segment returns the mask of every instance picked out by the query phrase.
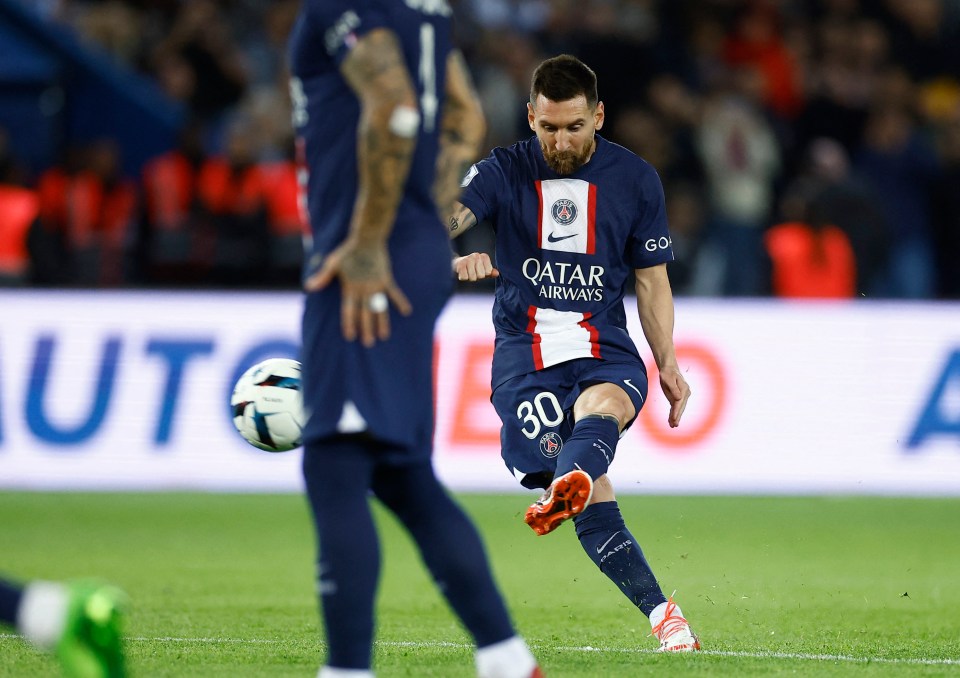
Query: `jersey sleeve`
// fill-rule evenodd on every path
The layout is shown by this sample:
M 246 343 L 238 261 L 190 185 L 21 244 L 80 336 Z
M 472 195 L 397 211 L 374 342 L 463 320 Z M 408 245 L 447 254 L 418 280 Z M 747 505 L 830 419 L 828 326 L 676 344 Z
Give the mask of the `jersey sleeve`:
M 665 199 L 662 184 L 658 175 L 651 167 L 645 165 L 645 171 L 640 180 L 639 189 L 638 220 L 627 245 L 627 263 L 634 269 L 650 267 L 675 260 L 666 217 Z
M 307 9 L 309 21 L 313 22 L 316 30 L 322 36 L 324 48 L 329 56 L 339 65 L 362 36 L 375 28 L 389 27 L 388 19 L 375 2 L 368 0 L 307 0 Z
M 495 150 L 487 158 L 471 166 L 461 184 L 462 188 L 459 202 L 472 211 L 478 222 L 492 217 L 495 213 L 499 204 L 501 196 L 505 194 L 508 186 L 506 158 Z

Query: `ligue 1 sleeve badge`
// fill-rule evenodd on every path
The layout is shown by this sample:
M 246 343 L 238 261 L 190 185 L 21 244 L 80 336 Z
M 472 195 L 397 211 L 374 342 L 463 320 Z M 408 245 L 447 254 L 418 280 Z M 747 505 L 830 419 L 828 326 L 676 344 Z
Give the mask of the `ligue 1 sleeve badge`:
M 541 452 L 545 457 L 550 458 L 556 457 L 561 451 L 563 444 L 562 438 L 555 432 L 550 431 L 544 434 L 540 439 L 539 444 Z

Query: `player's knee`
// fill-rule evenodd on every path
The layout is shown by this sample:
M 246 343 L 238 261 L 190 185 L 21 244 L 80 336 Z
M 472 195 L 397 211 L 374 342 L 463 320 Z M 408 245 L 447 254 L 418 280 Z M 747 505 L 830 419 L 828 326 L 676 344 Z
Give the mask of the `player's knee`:
M 621 430 L 626 424 L 632 420 L 636 413 L 632 400 L 620 387 L 614 384 L 605 383 L 592 386 L 584 391 L 577 400 L 574 406 L 574 415 L 577 420 L 589 415 L 605 415 L 615 417 Z
M 613 487 L 608 475 L 604 474 L 595 480 L 593 484 L 593 494 L 589 503 L 593 504 L 612 501 L 616 501 Z

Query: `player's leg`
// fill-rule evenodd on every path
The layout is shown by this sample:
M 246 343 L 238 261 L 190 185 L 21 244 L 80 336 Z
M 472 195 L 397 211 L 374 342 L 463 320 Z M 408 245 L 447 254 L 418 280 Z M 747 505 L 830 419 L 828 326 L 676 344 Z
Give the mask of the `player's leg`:
M 492 402 L 502 423 L 501 432 L 501 453 L 507 467 L 524 487 L 531 489 L 543 488 L 547 490 L 527 512 L 525 520 L 539 534 L 545 534 L 582 509 L 590 499 L 593 484 L 588 474 L 579 471 L 552 485 L 559 455 L 563 453 L 566 438 L 570 435 L 570 421 L 569 410 L 574 400 L 567 395 L 576 384 L 577 367 L 572 363 L 564 363 L 538 372 L 517 376 L 497 386 L 492 395 Z
M 477 644 L 477 669 L 481 678 L 529 678 L 538 675 L 536 662 L 523 640 L 516 635 L 505 604 L 493 577 L 482 541 L 473 523 L 446 491 L 436 477 L 429 459 L 408 465 L 379 467 L 374 475 L 372 488 L 377 498 L 393 512 L 411 534 L 436 584 Z
M 614 457 L 616 447 L 622 427 L 636 417 L 637 407 L 626 392 L 615 383 L 602 382 L 589 385 L 576 397 L 573 408 L 575 422 L 571 433 L 563 444 L 556 461 L 555 478 L 543 496 L 529 508 L 524 519 L 539 535 L 550 533 L 565 520 L 582 512 L 589 504 L 610 499 L 606 494 L 608 488 L 596 482 L 605 475 Z
M 16 628 L 17 622 L 17 613 L 19 608 L 23 593 L 22 587 L 12 582 L 5 579 L 0 579 L 0 621 L 10 627 Z
M 606 364 L 596 360 L 569 366 L 577 374 L 563 405 L 572 404 L 574 424 L 566 439 L 559 441 L 555 475 L 543 496 L 528 509 L 525 519 L 538 534 L 546 534 L 573 516 L 578 538 L 585 552 L 634 604 L 649 617 L 663 649 L 696 649 L 699 645 L 676 606 L 665 597 L 637 541 L 626 527 L 607 473 L 623 430 L 632 423 L 643 404 L 647 391 L 647 379 L 641 364 Z M 551 374 L 540 377 L 543 383 L 557 389 L 568 385 L 561 380 L 551 384 Z M 515 435 L 508 441 L 505 434 L 504 443 L 522 448 L 523 441 Z M 497 409 L 502 413 L 509 412 L 502 401 Z M 497 405 L 497 392 L 493 403 Z
M 126 674 L 121 635 L 121 620 L 125 597 L 116 587 L 93 581 L 78 581 L 67 584 L 56 582 L 34 581 L 23 587 L 8 581 L 0 580 L 0 621 L 17 629 L 25 638 L 36 646 L 55 654 L 66 676 L 78 677 L 120 678 Z
M 621 432 L 636 416 L 638 409 L 628 393 L 616 383 L 603 382 L 593 384 L 583 389 L 575 401 L 573 408 L 574 425 L 573 430 L 557 460 L 556 476 L 559 477 L 575 469 L 586 471 L 594 481 L 606 474 L 613 460 Z
M 638 543 L 626 525 L 607 476 L 603 476 L 596 484 L 608 487 L 610 499 L 590 504 L 583 512 L 573 518 L 577 536 L 584 551 L 597 566 L 643 614 L 649 617 L 654 610 L 667 600 Z
M 368 672 L 371 665 L 374 628 L 374 604 L 379 572 L 380 552 L 378 538 L 368 498 L 376 451 L 374 442 L 355 436 L 339 436 L 306 444 L 303 457 L 303 475 L 318 541 L 317 585 L 327 642 L 327 657 L 321 675 L 338 675 L 337 670 Z
M 690 630 L 678 607 L 666 598 L 636 539 L 626 526 L 606 470 L 612 461 L 622 428 L 632 423 L 646 395 L 646 378 L 639 373 L 632 376 L 608 374 L 600 375 L 595 370 L 593 377 L 603 376 L 612 380 L 587 387 L 580 394 L 574 404 L 575 423 L 573 433 L 563 448 L 571 453 L 568 458 L 561 454 L 556 475 L 567 469 L 581 468 L 589 472 L 594 480 L 594 492 L 590 504 L 574 518 L 577 536 L 585 552 L 604 574 L 649 618 L 663 649 L 680 650 L 699 649 L 699 643 Z M 619 425 L 614 426 L 613 418 L 617 419 Z
M 608 476 L 604 474 L 595 483 L 594 501 L 573 518 L 578 539 L 585 553 L 634 605 L 650 619 L 652 632 L 661 642 L 661 650 L 688 651 L 699 649 L 699 640 L 691 630 L 679 607 L 671 600 L 666 598 L 638 542 L 626 525 Z

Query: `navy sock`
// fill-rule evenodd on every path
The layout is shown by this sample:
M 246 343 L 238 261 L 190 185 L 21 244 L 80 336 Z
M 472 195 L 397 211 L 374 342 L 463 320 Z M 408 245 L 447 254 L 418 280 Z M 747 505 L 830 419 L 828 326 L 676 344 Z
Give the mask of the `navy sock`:
M 307 493 L 313 515 L 318 542 L 317 583 L 327 643 L 326 665 L 348 669 L 370 669 L 374 627 L 374 604 L 380 566 L 380 552 L 378 538 L 369 503 L 369 488 L 373 470 L 376 444 L 353 438 L 340 438 L 307 445 L 303 457 L 303 469 Z
M 429 461 L 418 465 L 378 469 L 374 476 L 373 489 L 377 497 L 400 519 L 415 541 L 422 557 L 438 587 L 480 648 L 511 638 L 515 634 L 505 603 L 495 583 L 481 539 L 471 520 L 450 497 L 437 479 Z
M 615 418 L 598 415 L 587 415 L 576 422 L 571 436 L 564 443 L 558 458 L 555 478 L 577 468 L 587 472 L 594 481 L 606 473 L 613 460 L 617 443 L 619 439 L 619 426 Z
M 647 617 L 657 605 L 667 601 L 636 540 L 626 527 L 616 501 L 591 504 L 580 514 L 574 517 L 576 533 L 585 552 L 595 563 Z
M 16 628 L 17 615 L 24 589 L 4 579 L 0 579 L 0 621 L 12 627 Z

